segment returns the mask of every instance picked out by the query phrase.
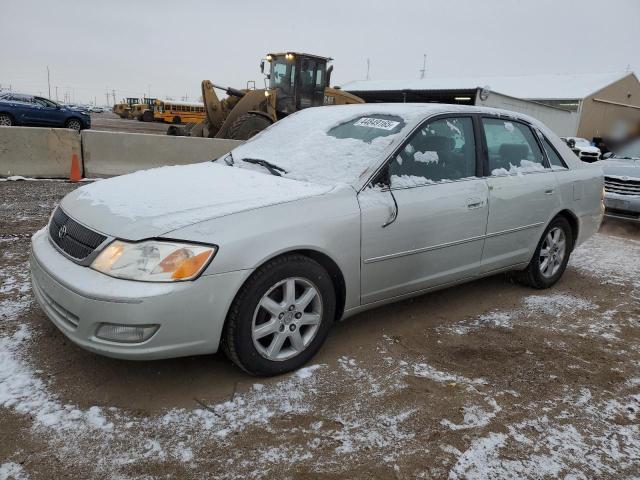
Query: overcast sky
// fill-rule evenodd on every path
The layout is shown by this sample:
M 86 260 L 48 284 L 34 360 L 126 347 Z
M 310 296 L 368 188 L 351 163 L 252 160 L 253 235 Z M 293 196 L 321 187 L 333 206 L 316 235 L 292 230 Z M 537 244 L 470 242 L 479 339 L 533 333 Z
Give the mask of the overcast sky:
M 117 97 L 140 96 L 150 90 L 151 96 L 197 99 L 200 94 L 200 83 L 203 79 L 242 88 L 249 79 L 263 86 L 258 62 L 270 51 L 301 51 L 334 57 L 334 85 L 366 77 L 367 57 L 371 60 L 370 79 L 417 79 L 426 52 L 428 76 L 519 75 L 533 73 L 576 73 L 640 71 L 640 0 L 537 0 L 523 1 L 501 0 L 339 0 L 308 1 L 285 0 L 262 1 L 120 0 L 0 0 L 1 24 L 0 33 L 0 87 L 48 96 L 46 66 L 51 71 L 51 97 L 55 99 L 55 85 L 61 101 L 65 93 L 75 96 L 75 102 L 106 102 L 105 91 L 115 90 Z

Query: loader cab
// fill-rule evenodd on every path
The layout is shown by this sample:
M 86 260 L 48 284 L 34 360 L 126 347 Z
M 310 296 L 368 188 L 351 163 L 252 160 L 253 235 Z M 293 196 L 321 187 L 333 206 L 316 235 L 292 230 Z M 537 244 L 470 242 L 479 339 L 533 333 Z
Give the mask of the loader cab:
M 298 110 L 310 107 L 323 105 L 325 88 L 327 84 L 327 63 L 331 60 L 330 58 L 292 52 L 276 54 L 269 54 L 266 60 L 270 63 L 269 78 L 269 88 L 276 91 L 276 111 L 286 114 L 292 113 Z

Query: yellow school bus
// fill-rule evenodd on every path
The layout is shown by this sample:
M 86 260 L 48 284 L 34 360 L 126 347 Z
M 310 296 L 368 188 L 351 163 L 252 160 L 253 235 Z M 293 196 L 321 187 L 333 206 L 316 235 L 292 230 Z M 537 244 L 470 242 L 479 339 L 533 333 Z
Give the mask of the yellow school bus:
M 178 101 L 164 100 L 156 100 L 154 108 L 154 120 L 163 122 L 176 124 L 197 123 L 204 121 L 206 115 L 203 103 L 197 103 Z

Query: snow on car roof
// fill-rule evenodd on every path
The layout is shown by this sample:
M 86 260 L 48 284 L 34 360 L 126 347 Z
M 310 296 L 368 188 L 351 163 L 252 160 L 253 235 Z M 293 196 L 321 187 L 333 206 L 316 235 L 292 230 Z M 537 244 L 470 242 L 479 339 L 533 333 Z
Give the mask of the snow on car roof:
M 352 184 L 371 166 L 386 157 L 387 151 L 397 145 L 419 121 L 429 115 L 443 112 L 480 111 L 480 108 L 437 104 L 361 104 L 308 108 L 287 117 L 232 151 L 235 166 L 266 171 L 263 167 L 242 162 L 242 158 L 265 160 L 286 170 L 284 177 L 327 185 Z M 353 122 L 349 127 L 379 131 L 380 135 L 350 137 L 332 134 L 333 128 Z M 380 124 L 381 119 L 392 123 Z M 365 119 L 357 125 L 359 119 Z
M 631 72 L 616 72 L 612 73 L 568 74 L 553 74 L 498 76 L 460 77 L 435 77 L 413 80 L 365 80 L 348 82 L 342 86 L 345 91 L 353 92 L 404 90 L 473 90 L 486 87 L 494 91 L 517 98 L 530 99 L 577 99 L 584 98 L 609 85 L 629 75 L 635 75 Z

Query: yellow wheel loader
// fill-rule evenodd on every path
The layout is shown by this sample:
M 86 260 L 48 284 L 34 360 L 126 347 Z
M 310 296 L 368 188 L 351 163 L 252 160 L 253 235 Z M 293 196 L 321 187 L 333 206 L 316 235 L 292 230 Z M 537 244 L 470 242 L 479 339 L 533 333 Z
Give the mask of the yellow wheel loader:
M 246 89 L 240 90 L 222 87 L 207 80 L 202 82 L 202 95 L 206 113 L 206 120 L 201 123 L 184 127 L 170 126 L 167 134 L 243 140 L 248 139 L 284 117 L 301 109 L 317 106 L 365 103 L 361 98 L 336 88 L 329 87 L 331 74 L 333 67 L 326 65 L 333 59 L 303 53 L 290 52 L 269 54 L 266 59 L 269 65 L 268 80 L 268 89 Z M 228 98 L 220 101 L 215 91 L 216 87 L 227 92 Z M 261 72 L 265 71 L 265 60 L 260 63 Z

